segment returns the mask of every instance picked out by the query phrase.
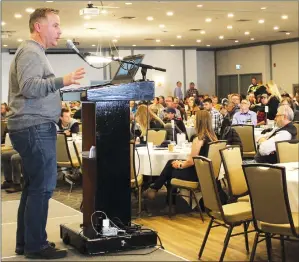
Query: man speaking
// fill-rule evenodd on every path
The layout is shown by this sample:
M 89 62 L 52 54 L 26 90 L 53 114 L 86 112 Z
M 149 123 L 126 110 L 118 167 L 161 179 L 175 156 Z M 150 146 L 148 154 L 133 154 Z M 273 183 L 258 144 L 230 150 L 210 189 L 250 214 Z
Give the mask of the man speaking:
M 66 256 L 66 251 L 55 248 L 55 244 L 47 241 L 46 227 L 48 212 L 48 203 L 56 186 L 57 174 L 56 151 L 56 129 L 55 124 L 59 118 L 61 110 L 61 105 L 59 89 L 74 84 L 79 84 L 78 80 L 83 78 L 85 73 L 83 67 L 62 77 L 55 77 L 53 70 L 45 54 L 47 48 L 57 46 L 57 42 L 61 35 L 59 11 L 47 8 L 41 8 L 35 10 L 30 16 L 29 25 L 31 37 L 20 45 L 11 64 L 9 76 L 9 98 L 11 110 L 8 120 L 8 128 L 13 147 L 21 155 L 23 166 L 23 175 L 25 183 L 20 202 L 18 211 L 16 245 L 16 253 L 20 255 L 24 254 L 29 259 L 58 259 Z

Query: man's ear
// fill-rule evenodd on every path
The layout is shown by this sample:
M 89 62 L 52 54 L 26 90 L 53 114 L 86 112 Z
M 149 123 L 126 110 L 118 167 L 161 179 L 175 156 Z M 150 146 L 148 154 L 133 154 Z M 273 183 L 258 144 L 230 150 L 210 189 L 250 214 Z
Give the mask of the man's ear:
M 40 22 L 35 22 L 34 25 L 35 31 L 39 33 L 41 32 L 41 26 L 42 26 Z

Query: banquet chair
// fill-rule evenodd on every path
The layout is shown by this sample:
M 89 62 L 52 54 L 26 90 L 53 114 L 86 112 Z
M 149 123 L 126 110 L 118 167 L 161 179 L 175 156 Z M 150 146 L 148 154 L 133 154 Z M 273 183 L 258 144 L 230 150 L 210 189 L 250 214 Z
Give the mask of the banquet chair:
M 296 128 L 297 130 L 297 134 L 296 139 L 299 140 L 299 122 L 297 121 L 295 122 L 293 122 L 293 124 Z
M 250 222 L 252 221 L 252 214 L 250 204 L 247 202 L 239 202 L 228 204 L 222 206 L 220 200 L 217 188 L 215 175 L 213 174 L 213 170 L 212 161 L 209 159 L 201 156 L 193 157 L 197 174 L 199 180 L 205 206 L 205 210 L 207 214 L 211 219 L 206 232 L 199 252 L 198 258 L 199 260 L 202 256 L 208 237 L 212 228 L 222 226 L 228 229 L 225 239 L 224 244 L 219 261 L 223 261 L 229 242 L 231 237 L 240 235 L 244 233 L 245 241 L 245 245 L 247 252 L 249 252 L 248 233 L 253 232 L 247 230 Z M 237 226 L 241 226 L 242 224 L 244 228 L 244 231 L 239 233 L 232 234 L 233 229 Z
M 272 261 L 271 248 L 271 239 L 279 239 L 281 246 L 282 261 L 285 261 L 285 254 L 284 241 L 299 241 L 299 218 L 298 213 L 292 213 L 290 207 L 287 189 L 287 187 L 285 167 L 274 166 L 269 164 L 245 164 L 243 167 L 248 188 L 253 218 L 253 224 L 256 231 L 250 261 L 254 261 L 257 244 L 266 239 L 267 254 L 268 256 L 268 261 Z M 294 237 L 296 239 L 291 239 L 290 237 Z
M 57 167 L 61 169 L 61 168 L 65 168 L 70 171 L 75 175 L 79 175 L 80 173 L 81 166 L 81 162 L 78 157 L 78 155 L 74 156 L 71 156 L 69 149 L 66 135 L 63 133 L 58 133 L 57 136 L 56 148 L 57 160 Z M 65 177 L 65 181 L 70 184 L 70 192 L 72 192 L 72 189 L 75 184 L 75 182 Z
M 130 184 L 131 190 L 137 193 L 138 205 L 138 212 L 139 216 L 141 212 L 142 191 L 143 179 L 143 175 L 138 173 L 136 173 L 135 160 L 135 145 L 134 140 L 131 140 L 130 143 Z
M 276 148 L 277 160 L 278 163 L 297 162 L 299 162 L 299 140 L 289 140 L 287 141 L 280 141 L 275 143 Z
M 167 133 L 165 129 L 156 130 L 154 129 L 149 129 L 147 133 L 147 141 L 149 142 L 153 142 L 153 145 L 157 146 L 161 145 L 166 138 L 166 135 Z
M 228 188 L 229 202 L 233 202 L 237 201 L 240 202 L 244 201 L 247 202 L 249 201 L 248 190 L 246 183 L 245 178 L 242 167 L 242 158 L 240 148 L 239 146 L 229 146 L 220 150 L 220 153 L 224 168 L 225 172 L 225 177 L 228 184 Z
M 254 126 L 252 125 L 232 125 L 231 127 L 237 132 L 241 140 L 243 147 L 243 158 L 254 158 L 255 154 L 257 153 L 255 140 L 254 133 Z

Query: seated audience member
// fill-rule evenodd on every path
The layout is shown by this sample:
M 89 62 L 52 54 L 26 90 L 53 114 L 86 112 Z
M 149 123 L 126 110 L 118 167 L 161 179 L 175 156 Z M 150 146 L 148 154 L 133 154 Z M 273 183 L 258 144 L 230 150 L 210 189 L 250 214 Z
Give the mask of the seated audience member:
M 292 109 L 288 106 L 280 106 L 277 111 L 275 119 L 276 124 L 277 128 L 275 128 L 271 131 L 262 136 L 258 141 L 258 151 L 255 157 L 255 161 L 259 163 L 270 163 L 272 164 L 277 163 L 276 149 L 275 142 L 282 141 L 286 141 L 296 139 L 297 132 L 296 128 L 293 124 L 292 121 L 294 117 L 294 113 Z
M 155 97 L 153 101 L 153 103 L 154 104 L 150 105 L 150 109 L 153 111 L 159 112 L 156 114 L 159 114 L 164 108 L 162 104 L 160 104 L 159 99 L 159 97 Z
M 135 101 L 130 101 L 129 104 L 130 108 L 130 112 L 132 112 L 135 116 L 135 114 L 137 110 L 137 103 L 136 105 Z
M 82 109 L 81 108 L 77 110 L 76 111 L 73 116 L 73 118 L 77 120 L 81 120 Z
M 5 120 L 7 116 L 8 111 L 9 113 L 9 108 L 7 104 L 6 103 L 2 103 L 1 106 L 1 120 Z
M 273 80 L 272 80 L 267 83 L 266 88 L 267 92 L 269 96 L 268 101 L 268 107 L 269 111 L 267 115 L 268 119 L 273 120 L 274 120 L 277 112 L 277 109 L 281 100 L 281 96 L 277 86 Z
M 61 108 L 67 109 L 70 110 L 70 108 L 67 103 L 62 101 L 61 104 Z
M 232 124 L 232 125 L 243 124 L 249 124 L 256 125 L 257 123 L 257 114 L 254 112 L 249 110 L 250 104 L 250 102 L 246 100 L 242 100 L 241 102 L 240 111 L 235 113 L 233 117 Z
M 263 84 L 263 82 L 264 81 L 260 80 L 259 79 L 257 88 L 254 93 L 255 97 L 258 97 L 256 96 L 261 95 L 267 93 L 266 88 Z
M 200 110 L 200 108 L 196 105 L 195 100 L 195 98 L 191 97 L 189 97 L 188 102 L 188 108 L 186 113 L 188 117 L 193 116 L 191 115 L 196 115 L 196 112 Z
M 159 104 L 161 104 L 164 108 L 168 106 L 166 105 L 164 96 L 159 96 Z
M 229 99 L 230 103 L 229 104 L 229 108 L 230 118 L 232 119 L 235 113 L 239 111 L 240 109 L 240 98 L 239 94 L 231 94 Z M 232 109 L 231 107 L 232 105 Z
M 175 132 L 175 136 L 173 139 L 173 134 L 172 130 L 167 129 L 167 140 L 176 141 L 176 134 L 179 133 L 184 133 L 186 136 L 187 139 L 187 133 L 186 128 L 183 121 L 181 119 L 177 119 L 176 116 L 176 110 L 175 112 L 174 108 L 167 108 L 166 112 L 166 116 L 163 121 L 164 121 L 165 124 L 171 123 L 172 120 L 174 120 Z
M 179 110 L 181 115 L 182 119 L 187 120 L 187 114 L 186 114 L 184 106 L 182 106 L 181 107 L 179 98 L 174 98 L 173 106 L 174 108 Z
M 212 123 L 211 116 L 207 111 L 201 110 L 196 113 L 196 123 L 197 137 L 193 140 L 192 145 L 191 153 L 186 160 L 170 160 L 168 161 L 160 175 L 154 183 L 144 192 L 144 196 L 150 199 L 154 199 L 157 193 L 165 184 L 168 185 L 172 178 L 176 178 L 188 181 L 198 182 L 198 179 L 194 165 L 193 157 L 200 155 L 206 157 L 208 154 L 209 142 L 217 141 L 217 137 L 214 132 L 212 127 Z M 225 193 L 222 190 L 219 180 L 217 180 L 218 188 L 222 193 L 220 195 L 221 201 L 224 205 L 226 201 Z M 175 204 L 175 197 L 172 202 Z M 172 193 L 167 191 L 168 195 Z
M 252 92 L 248 94 L 247 99 L 250 103 L 250 108 L 248 108 L 252 111 L 256 112 L 257 108 L 256 107 L 257 102 L 256 104 L 256 99 L 253 92 Z
M 282 99 L 280 105 L 284 105 L 288 106 L 292 108 L 294 112 L 294 117 L 293 121 L 299 121 L 299 111 L 295 109 L 294 110 L 293 104 L 291 98 L 287 97 L 286 97 Z
M 58 123 L 57 124 L 57 131 L 59 131 L 64 132 L 67 136 L 71 136 L 73 132 L 74 133 L 78 133 L 79 131 L 79 125 L 77 121 L 75 119 L 71 118 L 71 114 L 69 110 L 65 109 L 62 109 L 61 111 L 61 115 Z
M 160 118 L 163 119 L 164 119 L 167 113 L 167 109 L 169 108 L 173 108 L 176 112 L 176 118 L 178 119 L 182 119 L 182 117 L 180 112 L 176 107 L 175 109 L 174 102 L 174 98 L 172 96 L 168 96 L 165 101 L 167 106 L 167 107 L 162 110 L 159 115 Z
M 13 193 L 21 191 L 20 178 L 21 180 L 21 158 L 19 154 L 14 150 L 8 150 L 10 151 L 5 151 L 1 153 L 1 162 L 2 164 L 5 181 L 1 184 L 1 189 L 5 189 L 7 193 Z
M 299 110 L 299 95 L 297 92 L 294 96 L 293 100 L 294 104 L 294 109 Z
M 145 105 L 139 105 L 137 109 L 135 116 L 135 120 L 138 125 L 139 125 L 140 131 L 141 132 L 137 132 L 133 131 L 133 133 L 136 133 L 138 137 L 139 135 L 140 137 L 140 141 L 141 143 L 145 143 L 146 139 L 143 139 L 146 137 L 148 128 L 149 129 L 163 129 L 165 124 L 164 123 L 159 117 L 152 112 L 152 110 Z
M 262 94 L 260 100 L 261 102 L 262 103 L 256 106 L 257 112 L 257 124 L 258 126 L 262 125 L 266 125 L 267 123 L 267 114 L 265 108 L 268 102 L 268 95 L 266 94 Z
M 217 111 L 220 111 L 221 107 L 221 104 L 218 103 L 219 101 L 217 96 L 212 96 L 212 99 L 211 97 L 213 106 Z
M 212 126 L 217 137 L 220 137 L 221 128 L 222 124 L 223 118 L 222 114 L 214 108 L 213 109 L 212 101 L 210 98 L 206 98 L 203 102 L 204 108 L 206 110 L 210 113 L 212 120 Z
M 220 132 L 220 136 L 222 137 L 225 129 L 227 128 L 225 127 L 231 126 L 231 121 L 228 110 L 227 107 L 228 109 L 228 102 L 224 101 L 224 102 L 221 107 L 220 112 L 221 116 L 222 114 L 223 119 Z

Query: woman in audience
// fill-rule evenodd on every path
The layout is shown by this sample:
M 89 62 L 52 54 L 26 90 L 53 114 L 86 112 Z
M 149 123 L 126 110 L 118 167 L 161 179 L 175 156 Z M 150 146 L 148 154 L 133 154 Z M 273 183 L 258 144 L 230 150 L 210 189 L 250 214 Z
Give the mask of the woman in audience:
M 266 125 L 267 121 L 267 116 L 266 112 L 265 107 L 268 103 L 268 95 L 266 94 L 264 94 L 260 96 L 260 98 L 261 104 L 259 104 L 256 106 L 257 110 L 257 126 L 264 125 Z
M 218 97 L 217 96 L 213 96 L 211 97 L 212 101 L 212 104 L 213 106 L 216 110 L 220 111 L 221 107 L 221 104 L 218 103 Z
M 266 90 L 269 95 L 268 103 L 267 105 L 269 109 L 269 111 L 267 115 L 268 119 L 273 120 L 274 120 L 277 113 L 277 110 L 279 106 L 279 104 L 281 100 L 281 96 L 277 86 L 273 80 L 270 80 L 266 85 Z
M 143 141 L 144 141 L 144 137 L 145 137 L 147 133 L 147 129 L 152 128 L 164 128 L 164 123 L 157 115 L 152 112 L 152 110 L 145 105 L 139 105 L 135 115 L 135 119 L 136 121 L 139 125 L 141 133 L 140 136 L 140 140 Z
M 299 121 L 299 111 L 295 109 L 297 108 L 295 106 L 292 102 L 291 98 L 290 97 L 286 97 L 282 99 L 280 105 L 285 105 L 291 107 L 294 112 L 294 117 L 293 121 L 297 121 L 295 122 Z
M 197 137 L 193 140 L 192 145 L 191 153 L 187 160 L 169 160 L 160 175 L 154 183 L 144 192 L 144 196 L 148 197 L 150 199 L 154 199 L 157 193 L 162 187 L 165 184 L 169 184 L 172 178 L 176 178 L 188 181 L 198 182 L 198 179 L 194 165 L 193 158 L 194 157 L 199 155 L 207 157 L 209 148 L 208 143 L 210 142 L 217 141 L 217 137 L 214 132 L 212 125 L 212 121 L 211 116 L 209 112 L 205 110 L 201 110 L 196 112 L 196 123 Z M 169 195 L 172 192 L 168 192 Z
M 8 111 L 9 113 L 9 108 L 7 104 L 8 103 L 2 103 L 1 106 L 1 120 L 5 120 L 7 116 Z
M 188 107 L 187 112 L 186 111 L 188 117 L 189 117 L 196 114 L 196 112 L 200 110 L 198 106 L 195 103 L 195 98 L 193 97 L 189 97 L 188 103 Z

